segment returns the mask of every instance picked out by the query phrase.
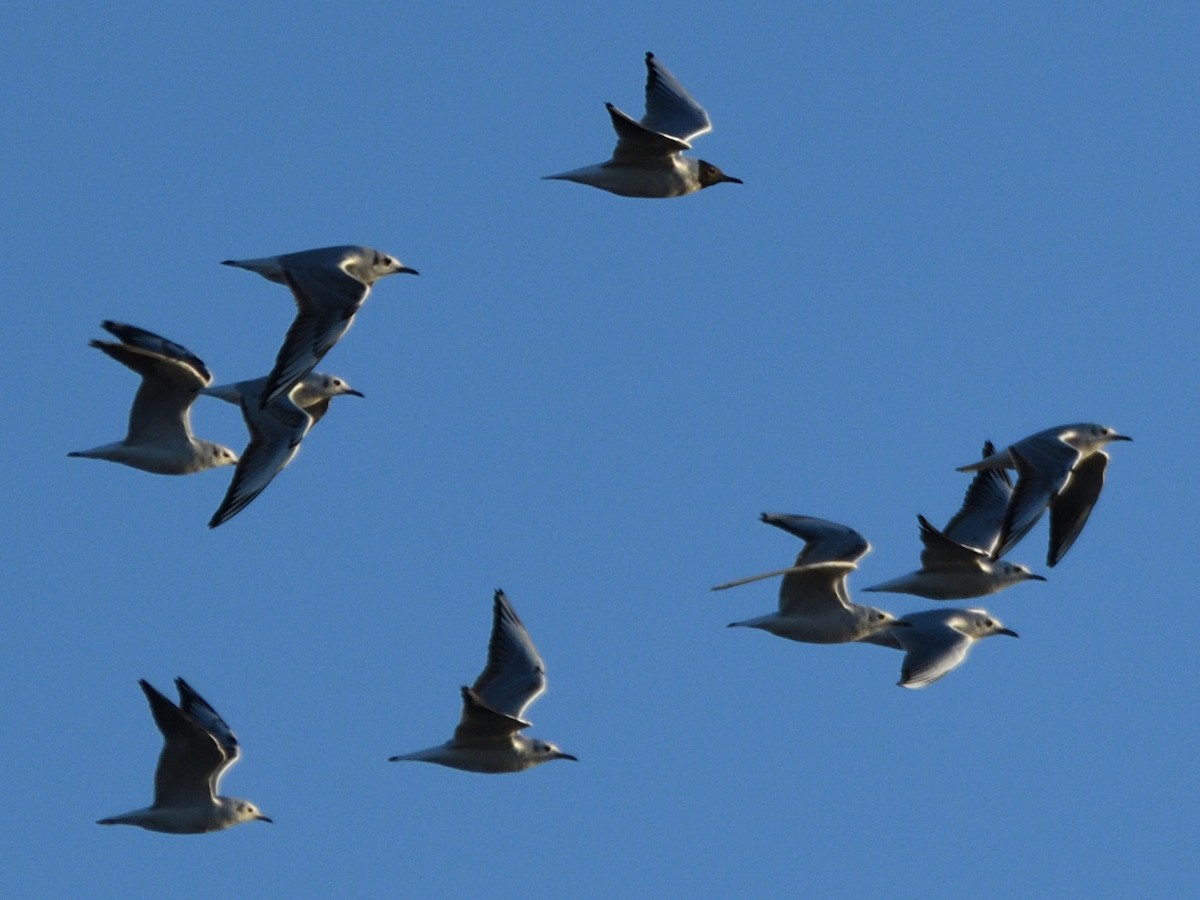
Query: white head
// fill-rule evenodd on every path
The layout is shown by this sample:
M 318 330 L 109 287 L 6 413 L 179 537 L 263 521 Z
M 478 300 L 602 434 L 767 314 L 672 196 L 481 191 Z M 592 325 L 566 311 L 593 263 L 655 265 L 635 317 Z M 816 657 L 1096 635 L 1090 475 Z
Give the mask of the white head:
M 378 279 L 391 274 L 403 273 L 415 275 L 419 274 L 416 270 L 405 266 L 397 259 L 383 252 L 367 248 L 361 248 L 360 252 L 347 258 L 342 267 L 347 273 L 368 285 L 372 285 Z
M 910 623 L 901 620 L 892 614 L 880 609 L 870 606 L 856 605 L 857 614 L 864 636 L 872 634 L 894 626 L 908 627 Z
M 1017 583 L 1028 580 L 1046 581 L 1045 577 L 1034 573 L 1024 565 L 1009 562 L 1004 559 L 994 564 L 994 570 L 1002 579 L 1005 584 Z
M 230 820 L 230 824 L 238 824 L 255 820 L 273 823 L 272 819 L 262 814 L 255 804 L 248 801 L 229 797 L 221 797 L 219 800 L 224 811 Z
M 523 755 L 526 759 L 529 767 L 534 766 L 557 759 L 564 759 L 578 762 L 577 757 L 562 751 L 555 745 L 549 742 L 534 738 L 528 738 L 525 747 L 525 751 Z
M 206 441 L 198 441 L 202 449 L 202 453 L 210 468 L 234 465 L 238 463 L 239 459 L 236 453 L 230 449 L 222 445 Z
M 954 623 L 958 630 L 976 639 L 999 634 L 1018 637 L 1017 633 L 1005 627 L 999 620 L 983 609 L 973 608 L 959 611 L 959 622 Z
M 1114 428 L 1094 423 L 1082 423 L 1069 426 L 1063 436 L 1065 442 L 1077 448 L 1091 448 L 1098 449 L 1114 441 L 1132 441 L 1130 437 L 1120 434 Z
M 343 379 L 336 376 L 313 372 L 308 375 L 301 381 L 293 395 L 293 401 L 299 406 L 303 407 L 308 404 L 302 401 L 313 402 L 317 400 L 347 394 L 359 397 L 364 396 L 361 392 L 353 388 Z

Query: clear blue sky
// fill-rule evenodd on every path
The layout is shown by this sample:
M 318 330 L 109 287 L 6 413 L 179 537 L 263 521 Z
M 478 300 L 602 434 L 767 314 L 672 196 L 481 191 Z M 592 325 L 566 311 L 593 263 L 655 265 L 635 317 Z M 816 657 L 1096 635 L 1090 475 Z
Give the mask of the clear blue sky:
M 1186 3 L 1047 10 L 1046 4 L 778 4 L 764 11 L 724 3 L 614 3 L 571 12 L 554 3 L 491 11 L 442 3 L 323 5 L 19 5 L 0 13 L 6 105 L 4 267 L 9 325 L 2 634 L 5 888 L 20 896 L 855 896 L 1172 895 L 1197 886 L 1196 508 L 1200 9 Z M 1114 448 L 1107 486 L 1089 525 L 1062 565 L 1046 571 L 1044 524 L 1009 555 L 1051 577 L 986 602 L 1022 639 L 986 641 L 960 670 L 922 692 L 896 688 L 901 655 L 882 647 L 813 647 L 723 626 L 773 608 L 777 582 L 711 595 L 710 584 L 791 563 L 798 542 L 756 521 L 762 510 L 818 515 L 854 526 L 873 542 L 851 590 L 915 567 L 918 511 L 942 524 L 958 506 L 979 446 L 1080 419 L 1104 422 L 1136 438 Z M 207 531 L 231 470 L 172 479 L 64 454 L 120 437 L 136 377 L 86 345 L 104 317 L 131 322 L 187 344 L 224 380 L 264 375 L 295 309 L 285 290 L 217 262 L 339 243 L 375 245 L 423 273 L 382 282 L 324 365 L 368 395 L 335 403 L 286 472 L 240 517 Z M 446 739 L 459 713 L 458 688 L 482 668 L 493 588 L 506 589 L 547 663 L 551 688 L 532 710 L 533 730 L 581 759 L 491 778 L 385 758 Z M 165 688 L 183 674 L 235 727 L 245 754 L 222 788 L 259 804 L 277 823 L 182 839 L 93 823 L 149 801 L 159 739 L 136 679 Z M 644 51 L 653 50 L 709 111 L 716 126 L 695 152 L 745 181 L 674 201 L 637 201 L 538 177 L 606 159 L 614 142 L 603 101 L 641 115 Z M 240 448 L 245 436 L 236 408 L 206 400 L 193 410 L 198 434 Z M 899 614 L 933 605 L 917 598 L 869 595 Z

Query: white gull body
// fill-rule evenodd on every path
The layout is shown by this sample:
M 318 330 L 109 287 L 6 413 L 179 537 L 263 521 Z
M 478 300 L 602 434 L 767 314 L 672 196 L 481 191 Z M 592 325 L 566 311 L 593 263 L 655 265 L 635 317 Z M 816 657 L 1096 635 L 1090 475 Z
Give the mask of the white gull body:
M 206 389 L 204 392 L 239 405 L 250 436 L 250 441 L 242 454 L 224 499 L 208 523 L 212 529 L 227 521 L 249 505 L 294 458 L 304 437 L 325 414 L 333 397 L 344 395 L 364 396 L 339 377 L 319 373 L 309 373 L 288 394 L 265 406 L 258 403 L 266 382 L 266 377 Z
M 840 643 L 856 641 L 898 622 L 895 616 L 877 608 L 853 603 L 847 588 L 847 577 L 871 546 L 861 534 L 843 525 L 810 516 L 763 513 L 760 519 L 803 539 L 805 545 L 792 567 L 715 586 L 713 591 L 783 574 L 777 612 L 742 621 L 730 623 L 729 627 L 749 627 L 763 630 L 794 641 L 817 643 Z
M 1133 440 L 1109 427 L 1093 423 L 1079 423 L 1047 429 L 1025 438 L 975 463 L 960 467 L 958 471 L 982 471 L 990 469 L 1016 469 L 1018 477 L 992 558 L 1000 558 L 1030 531 L 1046 510 L 1050 509 L 1050 532 L 1047 564 L 1052 567 L 1060 561 L 1081 533 L 1100 495 L 1109 458 L 1103 449 L 1111 442 Z
M 393 257 L 368 247 L 348 245 L 307 250 L 270 257 L 238 260 L 225 260 L 222 264 L 254 271 L 273 282 L 285 285 L 292 291 L 299 313 L 288 330 L 264 389 L 261 404 L 265 406 L 282 397 L 312 370 L 349 328 L 358 310 L 366 300 L 372 286 L 380 278 L 396 273 L 419 274 Z
M 107 319 L 101 323 L 103 328 L 120 339 L 120 343 L 92 340 L 90 344 L 139 374 L 142 380 L 131 407 L 127 432 L 123 440 L 82 451 L 70 452 L 68 456 L 107 460 L 157 474 L 184 475 L 238 463 L 238 457 L 232 450 L 219 444 L 194 437 L 190 422 L 190 409 L 200 390 L 211 383 L 213 377 L 201 359 L 181 345 L 146 330 Z
M 230 728 L 213 708 L 181 678 L 176 678 L 181 703 L 178 707 L 143 679 L 139 682 L 149 702 L 153 717 L 165 740 L 156 771 L 154 801 L 152 806 L 98 820 L 103 825 L 127 824 L 158 832 L 184 834 L 214 832 L 254 820 L 272 822 L 253 803 L 235 798 L 218 796 L 220 779 L 240 756 L 239 744 Z
M 682 151 L 689 149 L 693 139 L 710 131 L 712 126 L 708 115 L 675 78 L 651 53 L 647 53 L 646 113 L 641 121 L 636 121 L 610 103 L 606 104 L 618 140 L 611 159 L 602 163 L 543 177 L 549 180 L 565 180 L 592 186 L 621 196 L 645 198 L 666 198 L 682 196 L 722 182 L 743 183 L 738 179 L 727 175 L 711 163 L 683 156 Z
M 460 721 L 451 740 L 430 748 L 390 757 L 388 761 L 422 761 L 473 772 L 491 774 L 519 772 L 555 759 L 577 760 L 575 756 L 565 753 L 551 743 L 519 734 L 531 724 L 522 718 L 526 710 L 546 689 L 545 667 L 524 626 L 502 590 L 494 593 L 492 629 L 485 668 L 471 687 L 462 687 L 463 707 Z
M 990 595 L 1026 580 L 1046 581 L 1043 576 L 1033 574 L 1027 567 L 1004 560 L 993 560 L 991 554 L 998 542 L 1008 504 L 1013 492 L 1011 481 L 1005 469 L 986 469 L 979 472 L 970 484 L 961 507 L 941 532 L 922 516 L 918 515 L 923 546 L 920 569 L 863 590 L 905 593 L 936 600 L 950 600 L 974 598 Z M 996 451 L 991 442 L 984 442 L 983 457 L 989 456 Z
M 943 677 L 963 663 L 974 643 L 984 638 L 998 634 L 1017 637 L 1016 632 L 1004 627 L 1000 621 L 982 609 L 947 609 L 943 608 L 906 615 L 899 621 L 908 627 L 888 628 L 863 639 L 867 642 L 904 650 L 906 654 L 902 664 L 900 686 L 912 689 L 924 687 Z

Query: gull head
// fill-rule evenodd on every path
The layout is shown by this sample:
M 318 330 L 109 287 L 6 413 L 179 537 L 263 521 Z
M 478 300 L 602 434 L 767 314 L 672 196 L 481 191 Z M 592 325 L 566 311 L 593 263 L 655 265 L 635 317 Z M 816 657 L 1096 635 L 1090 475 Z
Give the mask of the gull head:
M 263 814 L 256 805 L 248 801 L 235 798 L 221 798 L 223 804 L 231 819 L 233 824 L 238 824 L 256 820 L 273 824 L 273 820 Z
M 239 457 L 234 451 L 222 445 L 211 442 L 204 441 L 200 442 L 203 447 L 204 453 L 210 463 L 211 468 L 234 465 L 239 462 Z
M 1046 581 L 1045 577 L 1034 573 L 1024 565 L 1003 561 L 996 563 L 994 569 L 1002 578 L 1005 583 L 1016 583 L 1029 580 Z
M 555 744 L 538 739 L 531 739 L 527 748 L 530 766 L 536 765 L 556 759 L 564 759 L 572 761 L 578 761 L 576 756 L 561 751 Z
M 701 189 L 723 182 L 743 184 L 742 180 L 725 174 L 716 166 L 703 160 L 698 160 L 697 176 Z
M 1099 449 L 1114 441 L 1132 441 L 1131 437 L 1118 433 L 1114 428 L 1094 423 L 1082 423 L 1068 428 L 1062 436 L 1062 440 L 1070 445 L 1086 452 L 1090 449 Z
M 351 387 L 345 380 L 335 376 L 318 373 L 313 373 L 304 379 L 301 383 L 305 392 L 315 397 L 333 397 L 343 395 L 350 395 L 363 398 L 363 393 Z
M 396 258 L 378 251 L 374 251 L 374 258 L 369 263 L 368 268 L 372 282 L 387 275 L 401 273 L 415 275 L 419 274 L 415 269 L 405 266 Z
M 1015 638 L 1019 636 L 1016 632 L 1003 626 L 999 620 L 983 609 L 974 608 L 959 611 L 959 621 L 953 624 L 959 631 L 976 639 L 980 639 L 994 635 L 1007 635 Z
M 868 606 L 859 606 L 861 623 L 864 629 L 864 635 L 872 634 L 891 627 L 911 627 L 911 623 L 898 618 L 892 614 L 880 609 Z

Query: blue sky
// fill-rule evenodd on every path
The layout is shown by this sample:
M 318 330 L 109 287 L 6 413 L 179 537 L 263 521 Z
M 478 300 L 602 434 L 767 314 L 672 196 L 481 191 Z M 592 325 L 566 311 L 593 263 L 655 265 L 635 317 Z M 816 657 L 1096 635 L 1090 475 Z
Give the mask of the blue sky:
M 1195 603 L 1198 220 L 1197 8 L 1188 4 L 1048 8 L 1043 4 L 780 4 L 760 10 L 694 2 L 486 11 L 443 4 L 207 4 L 204 11 L 119 3 L 98 12 L 66 3 L 0 11 L 9 136 L 2 146 L 10 323 L 3 652 L 7 888 L 21 896 L 721 896 L 1171 895 L 1197 884 Z M 1045 570 L 1045 524 L 1008 555 L 1050 577 L 986 601 L 1022 639 L 986 641 L 953 675 L 921 692 L 895 688 L 901 655 L 875 646 L 813 647 L 723 626 L 774 608 L 776 582 L 711 595 L 710 584 L 791 563 L 798 542 L 756 521 L 761 510 L 820 515 L 858 528 L 875 546 L 850 581 L 852 591 L 915 567 L 918 511 L 940 524 L 957 508 L 982 439 L 1008 443 L 1053 424 L 1098 420 L 1136 438 L 1114 448 L 1106 490 L 1083 536 L 1058 568 Z M 321 364 L 367 394 L 335 403 L 288 470 L 244 513 L 212 533 L 204 525 L 224 494 L 229 470 L 172 479 L 64 454 L 120 437 L 136 378 L 86 345 L 105 317 L 135 323 L 188 345 L 225 381 L 265 374 L 295 309 L 285 290 L 217 262 L 340 243 L 375 245 L 423 273 L 379 283 L 351 331 Z M 458 688 L 482 668 L 494 587 L 506 590 L 547 663 L 551 688 L 532 710 L 533 730 L 581 759 L 496 778 L 385 759 L 447 738 L 459 712 Z M 167 689 L 182 674 L 231 722 L 245 749 L 223 792 L 252 799 L 276 822 L 183 839 L 93 823 L 149 801 L 159 740 L 136 679 Z M 641 115 L 644 51 L 652 50 L 709 111 L 716 126 L 695 151 L 745 182 L 670 201 L 636 201 L 538 176 L 605 160 L 614 142 L 603 101 Z M 212 400 L 193 410 L 198 434 L 240 448 L 245 435 L 236 409 Z M 869 595 L 897 614 L 934 605 L 914 597 Z

